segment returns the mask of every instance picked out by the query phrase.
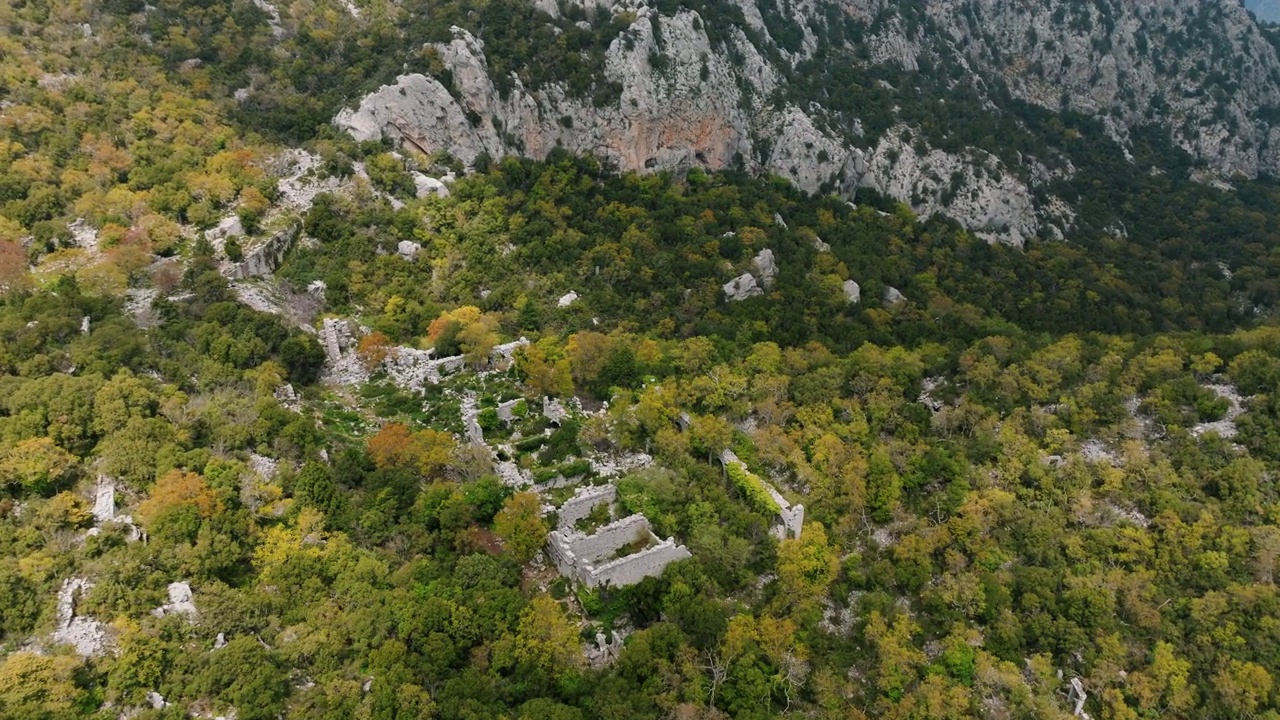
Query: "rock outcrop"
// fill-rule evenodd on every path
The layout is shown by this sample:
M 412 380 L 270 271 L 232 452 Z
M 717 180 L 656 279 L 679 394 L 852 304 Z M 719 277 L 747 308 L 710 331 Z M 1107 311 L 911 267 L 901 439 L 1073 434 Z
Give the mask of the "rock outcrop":
M 735 302 L 762 295 L 763 291 L 758 284 L 755 277 L 749 273 L 744 273 L 724 285 L 723 290 L 727 300 Z
M 608 9 L 615 21 L 630 22 L 610 44 L 594 79 L 620 90 L 614 99 L 596 101 L 558 81 L 527 87 L 518 73 L 496 79 L 486 43 L 466 29 L 453 27 L 451 40 L 427 46 L 443 65 L 440 77 L 408 73 L 338 113 L 334 122 L 358 140 L 393 139 L 422 152 L 446 151 L 470 166 L 479 158 L 516 154 L 541 159 L 557 148 L 598 156 L 626 171 L 741 168 L 778 174 L 807 192 L 837 192 L 852 200 L 861 188 L 872 188 L 911 205 L 921 215 L 946 214 L 991 241 L 1019 244 L 1038 234 L 1061 238 L 1071 226 L 1072 210 L 1044 186 L 1075 171 L 1060 157 L 1047 164 L 1031 156 L 997 158 L 973 146 L 957 147 L 948 128 L 922 128 L 918 121 L 884 125 L 884 117 L 906 117 L 900 107 L 876 108 L 880 131 L 865 133 L 858 109 L 837 109 L 819 82 L 809 97 L 797 96 L 797 73 L 811 80 L 817 69 L 801 65 L 821 50 L 824 61 L 861 67 L 956 68 L 929 78 L 941 98 L 957 85 L 972 88 L 981 112 L 997 115 L 1019 112 L 1007 99 L 1094 115 L 1123 151 L 1132 129 L 1153 123 L 1165 127 L 1173 142 L 1207 164 L 1209 181 L 1280 173 L 1280 130 L 1268 121 L 1280 106 L 1280 60 L 1248 12 L 1238 4 L 1180 0 L 1163 3 L 986 0 L 959 6 L 951 0 L 839 0 L 837 8 L 863 28 L 857 44 L 838 45 L 840 33 L 825 33 L 831 15 L 817 2 L 792 3 L 785 17 L 763 14 L 756 0 L 736 0 L 730 12 L 708 18 L 685 8 L 664 15 L 645 0 L 624 0 Z M 550 22 L 567 24 L 554 2 L 538 2 Z M 897 100 L 894 88 L 880 79 L 871 85 Z M 420 195 L 438 190 L 415 177 Z M 606 6 L 591 2 L 588 15 Z

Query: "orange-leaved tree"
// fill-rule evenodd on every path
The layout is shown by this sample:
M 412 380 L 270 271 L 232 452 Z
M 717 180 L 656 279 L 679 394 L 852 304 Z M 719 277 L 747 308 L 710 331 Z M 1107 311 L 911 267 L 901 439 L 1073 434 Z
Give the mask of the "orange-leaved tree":
M 201 522 L 223 511 L 222 503 L 199 475 L 174 469 L 157 480 L 148 498 L 141 503 L 136 514 L 140 522 L 150 534 L 178 541 L 193 541 L 199 530 Z
M 439 477 L 453 462 L 456 445 L 453 435 L 428 428 L 414 432 L 404 425 L 397 423 L 388 423 L 377 433 L 368 439 L 367 448 L 376 466 L 381 469 L 392 468 L 410 469 L 426 477 Z

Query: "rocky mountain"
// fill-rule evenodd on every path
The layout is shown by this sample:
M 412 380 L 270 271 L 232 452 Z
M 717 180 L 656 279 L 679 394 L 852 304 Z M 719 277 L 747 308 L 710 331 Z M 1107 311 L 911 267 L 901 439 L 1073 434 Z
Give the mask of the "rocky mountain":
M 564 62 L 513 42 L 484 24 L 449 27 L 450 37 L 424 45 L 434 69 L 408 73 L 339 113 L 334 122 L 360 140 L 390 136 L 424 152 L 447 151 L 467 163 L 514 153 L 542 159 L 555 148 L 598 155 L 626 170 L 739 167 L 782 175 L 806 191 L 836 190 L 853 199 L 863 187 L 906 201 L 922 214 L 945 213 L 991 240 L 1020 244 L 1032 236 L 1061 237 L 1073 227 L 1073 198 L 1058 197 L 1055 187 L 1078 169 L 1057 139 L 1023 122 L 1028 112 L 1081 116 L 1096 122 L 1095 151 L 1129 154 L 1132 131 L 1155 127 L 1170 146 L 1190 154 L 1195 179 L 1217 183 L 1280 173 L 1280 129 L 1271 125 L 1280 108 L 1280 60 L 1239 0 L 1225 2 L 1117 0 L 1015 2 L 1011 0 L 838 0 L 716 0 L 702 4 L 627 0 L 607 7 L 591 1 L 578 5 L 539 0 L 532 21 L 562 50 L 592 33 L 602 52 L 577 51 L 589 82 L 549 78 L 538 65 Z

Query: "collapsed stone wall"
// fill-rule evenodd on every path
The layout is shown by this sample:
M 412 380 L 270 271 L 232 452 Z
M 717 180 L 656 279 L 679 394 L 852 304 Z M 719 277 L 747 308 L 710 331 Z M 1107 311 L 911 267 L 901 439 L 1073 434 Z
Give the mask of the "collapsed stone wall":
M 280 266 L 285 256 L 297 237 L 301 228 L 301 223 L 294 223 L 289 227 L 276 233 L 264 243 L 250 252 L 242 262 L 234 264 L 226 274 L 230 279 L 239 279 L 272 275 Z

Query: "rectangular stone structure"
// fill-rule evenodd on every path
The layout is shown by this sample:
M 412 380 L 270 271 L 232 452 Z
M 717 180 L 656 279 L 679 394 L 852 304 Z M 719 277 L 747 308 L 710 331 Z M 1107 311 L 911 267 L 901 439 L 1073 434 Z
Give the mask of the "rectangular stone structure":
M 633 584 L 647 577 L 660 575 L 669 563 L 692 556 L 683 545 L 677 545 L 672 538 L 661 540 L 653 534 L 648 520 L 642 515 L 633 515 L 603 527 L 591 536 L 575 531 L 556 530 L 548 534 L 548 553 L 562 574 L 590 588 L 606 585 L 617 587 Z M 641 539 L 651 542 L 649 547 L 620 558 L 612 557 L 620 549 Z

